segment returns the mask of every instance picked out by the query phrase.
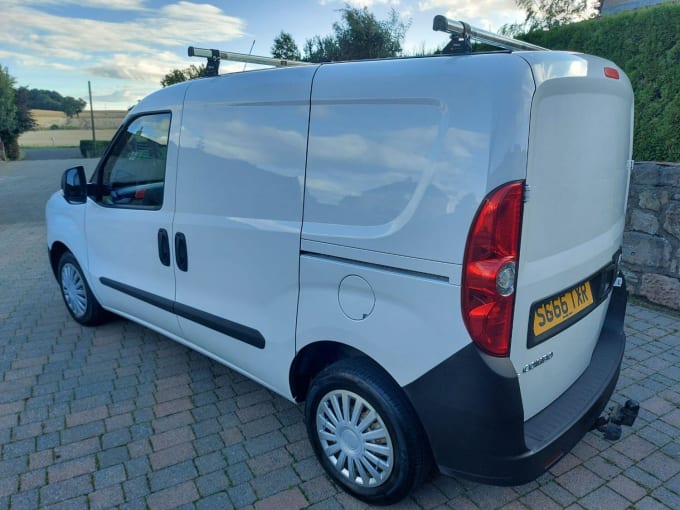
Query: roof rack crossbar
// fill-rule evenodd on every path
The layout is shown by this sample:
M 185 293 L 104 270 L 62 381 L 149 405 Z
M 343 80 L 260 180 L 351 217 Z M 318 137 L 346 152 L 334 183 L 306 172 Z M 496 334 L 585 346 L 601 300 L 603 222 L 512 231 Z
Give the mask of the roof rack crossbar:
M 433 21 L 433 30 L 444 32 L 456 37 L 460 36 L 464 37 L 468 36 L 484 43 L 509 50 L 547 50 L 545 48 L 509 37 L 497 34 L 471 26 L 461 21 L 450 20 L 442 15 L 436 15 Z
M 203 57 L 209 60 L 206 68 L 208 76 L 216 76 L 218 72 L 220 60 L 226 60 L 278 67 L 285 67 L 302 66 L 311 65 L 307 62 L 303 62 L 262 56 L 231 52 L 213 49 L 196 48 L 191 45 L 188 49 L 188 56 L 193 57 Z

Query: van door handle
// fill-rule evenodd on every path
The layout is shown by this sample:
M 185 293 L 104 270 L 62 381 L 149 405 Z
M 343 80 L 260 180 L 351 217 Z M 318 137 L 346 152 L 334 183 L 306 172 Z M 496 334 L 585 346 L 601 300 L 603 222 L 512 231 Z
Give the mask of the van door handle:
M 188 260 L 186 240 L 184 233 L 176 233 L 175 238 L 175 249 L 176 263 L 178 268 L 182 271 L 186 272 L 188 269 Z
M 170 254 L 169 239 L 167 231 L 164 228 L 159 229 L 157 238 L 158 240 L 158 248 L 159 258 L 161 262 L 164 266 L 170 266 Z

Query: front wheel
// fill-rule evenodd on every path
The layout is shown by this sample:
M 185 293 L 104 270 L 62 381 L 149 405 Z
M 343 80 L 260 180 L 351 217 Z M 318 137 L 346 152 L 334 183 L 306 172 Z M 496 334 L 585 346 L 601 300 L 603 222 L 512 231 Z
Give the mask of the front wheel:
M 61 293 L 65 304 L 71 316 L 79 323 L 86 326 L 94 326 L 104 321 L 106 313 L 95 298 L 88 284 L 78 263 L 73 255 L 69 252 L 65 252 L 60 259 L 58 267 L 58 277 Z
M 344 489 L 357 498 L 372 504 L 385 505 L 398 502 L 422 482 L 430 469 L 430 451 L 422 427 L 410 403 L 399 386 L 371 360 L 355 358 L 337 362 L 320 372 L 313 381 L 308 394 L 305 412 L 307 431 L 317 457 L 328 474 Z

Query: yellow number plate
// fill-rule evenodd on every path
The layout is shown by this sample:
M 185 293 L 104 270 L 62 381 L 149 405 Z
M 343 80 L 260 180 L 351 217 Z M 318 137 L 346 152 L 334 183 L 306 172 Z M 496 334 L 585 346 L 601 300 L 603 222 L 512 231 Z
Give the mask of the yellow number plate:
M 534 311 L 532 323 L 533 331 L 533 336 L 537 337 L 577 315 L 580 312 L 592 305 L 594 301 L 590 283 L 591 282 L 587 281 L 539 305 Z

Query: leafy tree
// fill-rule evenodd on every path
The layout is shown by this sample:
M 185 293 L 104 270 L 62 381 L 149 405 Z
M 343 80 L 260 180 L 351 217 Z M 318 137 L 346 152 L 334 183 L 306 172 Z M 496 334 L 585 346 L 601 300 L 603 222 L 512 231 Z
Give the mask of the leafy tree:
M 83 110 L 87 103 L 83 100 L 78 98 L 78 99 L 69 96 L 64 98 L 62 102 L 62 109 L 67 116 L 67 117 L 71 118 L 74 116 L 78 116 Z
M 35 128 L 37 124 L 31 113 L 31 110 L 28 99 L 28 89 L 21 87 L 15 90 L 15 101 L 17 109 L 17 130 L 21 133 Z
M 291 34 L 283 31 L 281 31 L 279 35 L 275 38 L 271 49 L 271 53 L 274 58 L 289 60 L 301 60 L 301 53 Z
M 340 10 L 342 20 L 333 24 L 333 34 L 324 37 L 316 36 L 306 41 L 304 49 L 304 60 L 315 62 L 324 62 L 342 60 L 353 60 L 392 57 L 401 54 L 403 41 L 410 24 L 402 21 L 396 11 L 392 9 L 387 19 L 379 20 L 365 7 L 361 9 L 348 6 Z
M 21 133 L 35 127 L 35 122 L 30 113 L 30 109 L 28 105 L 26 89 L 14 90 L 15 81 L 6 68 L 0 67 L 0 157 L 6 156 L 9 159 L 17 159 L 19 156 L 19 151 L 18 138 Z
M 173 69 L 161 79 L 161 85 L 164 87 L 190 80 L 206 76 L 206 66 L 202 64 L 198 66 L 192 64 L 188 68 L 182 69 Z
M 536 30 L 547 30 L 592 16 L 597 12 L 593 10 L 591 15 L 587 0 L 515 0 L 517 6 L 524 10 L 526 14 L 524 22 L 503 25 L 500 30 L 501 34 L 513 36 Z
M 15 79 L 9 73 L 7 68 L 0 67 L 0 134 L 8 133 L 14 130 L 17 126 L 15 93 L 14 88 Z

